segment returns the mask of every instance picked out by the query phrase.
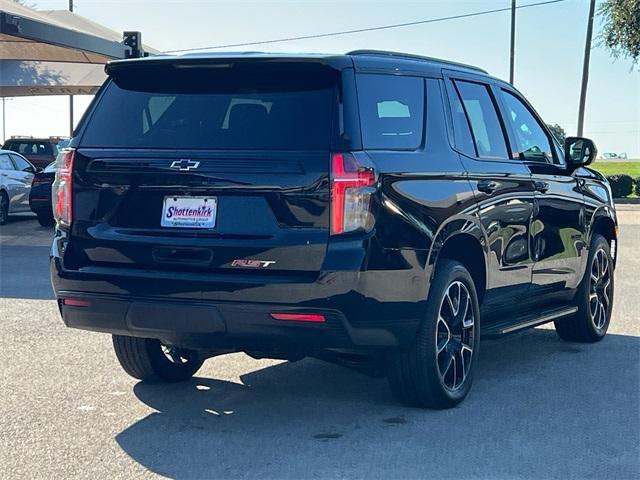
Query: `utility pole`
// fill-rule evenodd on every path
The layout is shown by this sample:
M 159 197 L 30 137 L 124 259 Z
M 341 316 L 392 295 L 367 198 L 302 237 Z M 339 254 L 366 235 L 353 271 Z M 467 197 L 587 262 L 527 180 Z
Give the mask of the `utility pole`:
M 74 124 L 74 99 L 73 95 L 69 95 L 69 137 L 73 136 Z M 73 0 L 68 0 L 68 10 L 72 13 L 74 9 Z
M 578 117 L 577 136 L 582 136 L 583 134 L 584 119 L 586 99 L 587 88 L 589 73 L 590 54 L 593 28 L 593 24 L 595 8 L 595 0 L 590 0 L 590 4 L 589 11 L 585 45 L 581 88 Z
M 513 86 L 514 80 L 514 73 L 515 51 L 515 34 L 516 12 L 516 0 L 512 0 L 511 5 L 511 27 L 510 50 L 510 72 L 509 81 Z

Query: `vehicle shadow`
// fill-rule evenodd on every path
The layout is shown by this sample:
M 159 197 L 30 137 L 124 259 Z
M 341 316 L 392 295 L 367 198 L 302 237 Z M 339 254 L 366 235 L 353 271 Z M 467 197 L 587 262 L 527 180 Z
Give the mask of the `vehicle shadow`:
M 130 457 L 153 472 L 175 478 L 325 478 L 329 477 L 444 478 L 632 478 L 640 472 L 638 449 L 640 442 L 640 370 L 640 337 L 611 335 L 593 346 L 560 342 L 552 329 L 537 329 L 507 338 L 484 342 L 473 391 L 464 403 L 449 411 L 434 411 L 405 408 L 392 398 L 385 381 L 313 360 L 281 364 L 242 375 L 242 384 L 200 377 L 184 384 L 167 386 L 136 384 L 133 390 L 138 398 L 156 411 L 117 434 L 116 441 Z

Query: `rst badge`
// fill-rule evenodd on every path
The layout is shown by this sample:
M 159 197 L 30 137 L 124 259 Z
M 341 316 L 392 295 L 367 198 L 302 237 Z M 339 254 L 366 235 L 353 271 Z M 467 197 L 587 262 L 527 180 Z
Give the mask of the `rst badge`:
M 271 265 L 276 263 L 276 261 L 265 260 L 245 259 L 234 259 L 231 264 L 232 267 L 238 267 L 261 268 L 265 268 Z

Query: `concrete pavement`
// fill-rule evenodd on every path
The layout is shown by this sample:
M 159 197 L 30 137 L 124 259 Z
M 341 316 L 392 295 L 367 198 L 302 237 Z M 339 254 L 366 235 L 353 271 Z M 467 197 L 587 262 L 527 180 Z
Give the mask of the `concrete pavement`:
M 291 363 L 252 359 L 240 353 L 209 360 L 192 381 L 180 385 L 152 386 L 137 383 L 121 370 L 113 354 L 108 335 L 66 329 L 61 322 L 49 287 L 47 255 L 51 230 L 39 227 L 33 217 L 16 218 L 0 229 L 0 373 L 0 476 L 4 479 L 43 478 L 151 478 L 157 476 L 177 478 L 571 478 L 639 478 L 640 472 L 640 331 L 637 281 L 640 270 L 640 211 L 621 211 L 620 261 L 616 276 L 616 303 L 609 336 L 595 346 L 560 342 L 550 326 L 483 343 L 476 380 L 468 400 L 449 411 L 426 411 L 401 407 L 391 396 L 385 380 L 368 378 L 352 371 L 313 360 Z

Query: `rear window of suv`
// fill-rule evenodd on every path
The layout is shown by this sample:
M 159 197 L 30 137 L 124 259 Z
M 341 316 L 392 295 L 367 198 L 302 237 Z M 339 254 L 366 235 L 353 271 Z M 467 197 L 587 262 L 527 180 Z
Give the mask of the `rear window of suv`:
M 176 65 L 138 69 L 130 68 L 116 74 L 106 89 L 89 121 L 81 141 L 82 146 L 134 148 L 252 149 L 287 150 L 322 150 L 330 148 L 338 72 L 321 65 L 241 64 L 209 66 Z
M 41 155 L 56 156 L 58 152 L 57 147 L 48 142 L 28 140 L 29 141 L 11 141 L 7 142 L 6 149 L 14 151 L 23 155 Z

